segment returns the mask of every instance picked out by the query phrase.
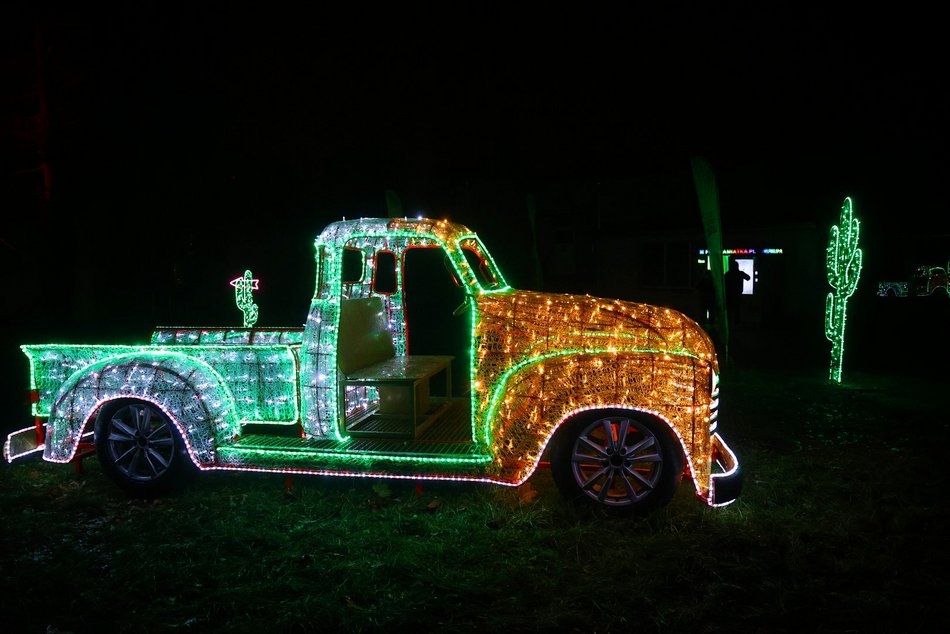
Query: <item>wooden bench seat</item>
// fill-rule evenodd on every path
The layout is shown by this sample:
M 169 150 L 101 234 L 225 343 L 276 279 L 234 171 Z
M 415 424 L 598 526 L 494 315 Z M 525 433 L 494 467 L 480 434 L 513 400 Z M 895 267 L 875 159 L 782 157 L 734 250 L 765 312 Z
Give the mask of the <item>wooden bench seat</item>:
M 346 423 L 346 433 L 357 437 L 370 435 L 392 437 L 417 438 L 447 411 L 451 402 L 451 368 L 452 356 L 402 356 L 385 360 L 349 373 L 341 383 L 341 397 L 345 397 L 345 390 L 350 387 L 375 387 L 379 395 L 378 415 L 390 418 L 404 418 L 407 423 L 403 432 L 375 431 L 364 424 L 365 418 Z M 442 372 L 445 378 L 445 400 L 438 406 L 431 409 L 429 395 L 429 379 Z

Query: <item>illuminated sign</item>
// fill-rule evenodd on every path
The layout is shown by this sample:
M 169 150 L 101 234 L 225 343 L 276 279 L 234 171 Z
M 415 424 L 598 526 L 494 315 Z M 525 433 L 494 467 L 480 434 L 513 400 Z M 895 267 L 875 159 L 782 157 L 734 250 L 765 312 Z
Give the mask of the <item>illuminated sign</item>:
M 722 249 L 722 255 L 754 255 L 759 254 L 766 255 L 783 254 L 783 249 L 779 248 L 764 248 L 762 249 L 746 248 L 740 249 Z M 697 252 L 701 255 L 708 255 L 708 249 L 701 249 Z

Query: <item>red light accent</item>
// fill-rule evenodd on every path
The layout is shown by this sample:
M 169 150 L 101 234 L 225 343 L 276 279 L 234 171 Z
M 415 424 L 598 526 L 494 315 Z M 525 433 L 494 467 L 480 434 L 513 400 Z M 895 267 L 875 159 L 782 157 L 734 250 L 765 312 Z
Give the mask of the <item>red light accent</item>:
M 33 389 L 29 391 L 29 403 L 39 403 L 39 389 Z
M 230 281 L 229 284 L 233 287 L 237 287 L 239 283 L 240 283 L 246 279 L 242 276 Z M 251 279 L 251 290 L 259 290 L 259 279 Z

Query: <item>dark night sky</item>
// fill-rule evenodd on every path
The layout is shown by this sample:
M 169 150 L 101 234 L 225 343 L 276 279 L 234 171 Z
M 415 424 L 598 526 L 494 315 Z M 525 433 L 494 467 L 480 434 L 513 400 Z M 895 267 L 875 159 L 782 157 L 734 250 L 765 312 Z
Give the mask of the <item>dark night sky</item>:
M 70 4 L 31 3 L 6 24 L 6 33 L 29 33 L 36 23 L 43 38 L 55 196 L 45 218 L 27 218 L 44 237 L 43 249 L 75 264 L 81 278 L 98 278 L 73 293 L 85 296 L 104 286 L 165 285 L 171 270 L 255 267 L 275 279 L 309 265 L 311 239 L 326 223 L 344 216 L 385 215 L 384 190 L 397 191 L 407 212 L 447 216 L 475 228 L 525 282 L 511 237 L 525 228 L 524 195 L 537 195 L 539 216 L 614 214 L 630 227 L 698 226 L 699 217 L 688 159 L 705 155 L 718 174 L 724 229 L 782 222 L 832 224 L 845 194 L 853 196 L 870 242 L 918 231 L 945 237 L 949 232 L 946 191 L 948 94 L 935 15 L 808 8 L 796 3 L 731 3 L 724 10 L 665 3 L 662 11 L 606 2 L 584 11 L 549 8 L 530 11 L 455 4 L 431 10 L 301 10 L 278 4 L 144 2 L 115 11 Z M 308 275 L 278 291 L 298 295 Z M 96 257 L 64 258 L 62 245 Z
M 299 325 L 312 290 L 312 239 L 327 223 L 343 217 L 386 215 L 384 190 L 397 191 L 406 212 L 453 218 L 478 231 L 516 286 L 531 287 L 526 194 L 534 194 L 542 222 L 610 218 L 621 232 L 701 226 L 689 162 L 692 155 L 706 156 L 718 175 L 724 234 L 744 226 L 796 222 L 826 227 L 836 222 L 843 196 L 853 195 L 865 228 L 866 265 L 891 276 L 903 272 L 904 261 L 891 254 L 925 242 L 934 254 L 950 255 L 947 188 L 948 93 L 941 19 L 912 9 L 833 11 L 794 3 L 730 4 L 723 10 L 665 2 L 661 11 L 605 2 L 584 10 L 547 4 L 533 11 L 450 3 L 424 10 L 367 8 L 347 14 L 312 2 L 307 12 L 274 3 L 137 2 L 115 11 L 74 3 L 28 2 L 3 9 L 5 126 L 10 126 L 11 104 L 36 31 L 41 35 L 49 124 L 48 158 L 53 171 L 52 203 L 44 210 L 32 210 L 19 199 L 1 199 L 5 285 L 2 315 L 5 402 L 18 400 L 26 369 L 17 344 L 57 341 L 142 342 L 154 325 L 225 325 L 238 319 L 226 281 L 250 266 L 261 279 L 261 325 Z M 8 182 L 22 156 L 3 148 L 4 182 Z
M 89 196 L 92 190 L 172 202 L 199 197 L 211 218 L 232 213 L 226 206 L 240 200 L 245 212 L 283 213 L 314 208 L 334 213 L 379 211 L 379 191 L 390 186 L 425 208 L 451 204 L 441 192 L 469 179 L 490 179 L 530 184 L 546 181 L 688 177 L 688 156 L 701 152 L 720 171 L 724 214 L 759 215 L 766 197 L 784 217 L 826 213 L 803 204 L 819 195 L 861 194 L 861 186 L 933 195 L 934 170 L 946 164 L 947 88 L 940 72 L 940 46 L 930 33 L 934 16 L 842 15 L 780 2 L 765 9 L 739 5 L 724 11 L 673 9 L 653 14 L 610 4 L 584 14 L 545 12 L 515 14 L 472 7 L 443 12 L 391 15 L 307 12 L 257 5 L 140 2 L 115 14 L 81 8 L 39 10 L 47 31 L 54 154 L 64 195 Z

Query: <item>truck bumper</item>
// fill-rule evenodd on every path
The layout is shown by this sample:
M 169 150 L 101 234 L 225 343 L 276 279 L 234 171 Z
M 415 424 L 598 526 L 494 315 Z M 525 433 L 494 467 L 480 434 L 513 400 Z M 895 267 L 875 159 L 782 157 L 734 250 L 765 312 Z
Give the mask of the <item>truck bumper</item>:
M 735 501 L 741 492 L 742 484 L 742 474 L 737 457 L 717 432 L 712 438 L 713 452 L 713 463 L 720 471 L 711 475 L 709 495 L 708 501 L 711 506 L 724 506 Z
M 44 449 L 44 444 L 39 441 L 38 435 L 36 427 L 32 426 L 10 433 L 4 443 L 3 448 L 3 456 L 6 461 L 12 463 L 12 462 L 41 456 Z

